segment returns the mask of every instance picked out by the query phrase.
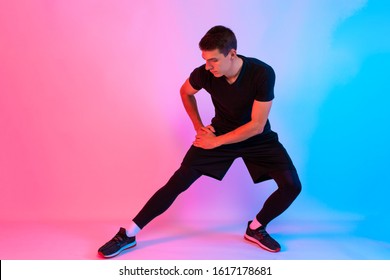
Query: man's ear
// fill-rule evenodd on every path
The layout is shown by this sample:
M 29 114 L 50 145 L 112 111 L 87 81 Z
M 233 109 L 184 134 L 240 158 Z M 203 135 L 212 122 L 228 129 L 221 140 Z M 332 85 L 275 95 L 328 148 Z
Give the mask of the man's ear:
M 237 53 L 235 49 L 231 49 L 229 52 L 231 56 L 231 59 L 234 59 L 237 55 Z

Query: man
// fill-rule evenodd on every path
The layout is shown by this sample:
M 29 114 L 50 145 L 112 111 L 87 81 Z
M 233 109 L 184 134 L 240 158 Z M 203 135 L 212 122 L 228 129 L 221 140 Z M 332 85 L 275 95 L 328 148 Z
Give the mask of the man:
M 276 191 L 271 194 L 253 220 L 249 221 L 244 238 L 271 252 L 280 252 L 280 245 L 265 231 L 268 223 L 287 209 L 301 191 L 301 185 L 295 168 L 287 152 L 279 141 L 276 133 L 271 130 L 268 118 L 274 96 L 275 73 L 271 67 L 263 62 L 237 54 L 237 41 L 235 35 L 230 29 L 223 26 L 215 26 L 208 31 L 201 40 L 199 44 L 205 64 L 195 69 L 181 87 L 180 92 L 185 109 L 193 124 L 196 134 L 195 140 L 184 158 L 180 167 L 165 185 L 155 193 L 136 216 L 128 228 L 121 228 L 115 236 L 98 250 L 100 255 L 107 258 L 115 256 L 124 250 L 136 246 L 136 234 L 153 219 L 167 210 L 179 194 L 186 190 L 195 181 L 202 175 L 209 176 L 221 180 L 234 160 L 238 157 L 242 158 L 254 182 L 258 183 L 270 179 L 274 179 L 278 187 Z M 201 89 L 206 90 L 211 96 L 215 111 L 215 116 L 212 120 L 211 125 L 204 126 L 198 111 L 195 95 Z

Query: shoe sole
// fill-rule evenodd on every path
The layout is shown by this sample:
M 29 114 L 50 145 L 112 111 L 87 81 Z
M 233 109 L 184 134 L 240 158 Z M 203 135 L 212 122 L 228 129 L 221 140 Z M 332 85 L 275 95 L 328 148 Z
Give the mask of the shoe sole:
M 267 251 L 275 253 L 280 251 L 281 249 L 279 248 L 275 250 L 269 248 L 265 246 L 257 240 L 254 238 L 246 234 L 244 235 L 244 239 L 248 241 L 256 244 L 263 249 Z
M 110 258 L 114 257 L 118 255 L 122 252 L 126 250 L 130 249 L 136 246 L 137 244 L 138 243 L 135 242 L 131 243 L 121 248 L 121 249 L 114 253 L 110 255 L 105 255 L 100 252 L 98 252 L 101 257 L 106 258 Z

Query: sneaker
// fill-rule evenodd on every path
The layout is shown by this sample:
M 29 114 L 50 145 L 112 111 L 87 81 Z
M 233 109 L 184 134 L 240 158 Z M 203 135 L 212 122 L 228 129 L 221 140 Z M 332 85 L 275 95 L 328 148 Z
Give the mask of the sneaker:
M 251 229 L 249 225 L 253 222 L 249 220 L 246 232 L 244 238 L 249 241 L 255 243 L 265 250 L 272 252 L 279 252 L 281 248 L 279 243 L 270 236 L 266 231 L 265 226 L 261 226 L 258 228 L 254 230 Z
M 106 243 L 100 248 L 99 247 L 98 253 L 99 255 L 105 258 L 110 258 L 115 256 L 119 254 L 123 251 L 127 249 L 129 249 L 137 245 L 136 244 L 135 236 L 129 238 L 126 234 L 126 229 L 125 229 L 121 227 L 119 231 L 111 240 Z

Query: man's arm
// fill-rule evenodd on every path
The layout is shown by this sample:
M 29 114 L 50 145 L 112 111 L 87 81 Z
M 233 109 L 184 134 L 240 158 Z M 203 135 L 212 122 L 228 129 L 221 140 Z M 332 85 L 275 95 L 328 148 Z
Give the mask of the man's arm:
M 205 133 L 198 133 L 194 142 L 195 146 L 206 149 L 212 149 L 225 144 L 230 144 L 240 142 L 258 134 L 262 133 L 267 120 L 269 115 L 270 110 L 272 105 L 272 101 L 264 102 L 257 101 L 255 100 L 253 104 L 252 110 L 251 121 L 245 124 L 230 132 L 220 136 L 215 136 L 209 129 L 205 128 L 200 129 Z
M 182 86 L 180 90 L 180 93 L 182 101 L 186 111 L 192 122 L 195 130 L 199 131 L 202 126 L 203 128 L 203 125 L 198 109 L 196 100 L 194 95 L 199 91 L 195 89 L 191 86 L 191 85 L 188 79 L 187 79 Z

